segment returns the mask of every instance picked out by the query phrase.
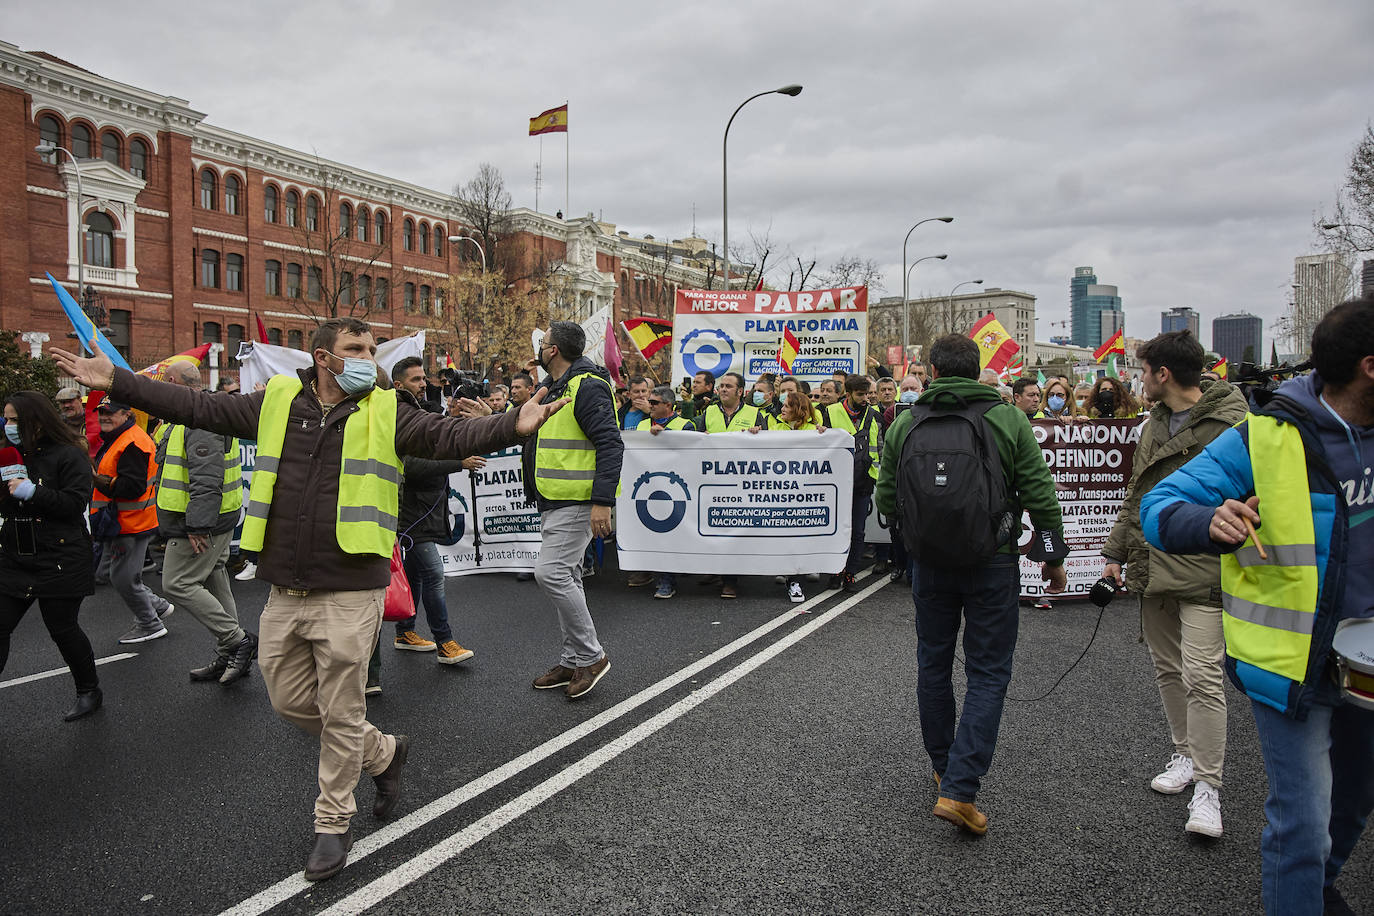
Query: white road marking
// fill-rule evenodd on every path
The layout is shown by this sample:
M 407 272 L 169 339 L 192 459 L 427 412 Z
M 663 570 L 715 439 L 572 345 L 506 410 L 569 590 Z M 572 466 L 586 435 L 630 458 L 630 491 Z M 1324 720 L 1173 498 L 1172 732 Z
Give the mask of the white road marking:
M 70 669 L 65 666 L 5 681 L 0 681 L 0 689 L 16 686 L 34 681 L 69 673 Z M 96 665 L 103 665 L 113 662 L 137 657 L 139 653 L 122 653 L 94 660 Z
M 482 818 L 344 898 L 322 912 L 321 916 L 350 916 L 361 913 L 417 880 L 640 743 L 825 625 L 855 604 L 889 584 L 884 578 L 845 600 L 835 607 L 800 627 L 649 719 Z
M 348 855 L 348 867 L 444 815 L 602 728 L 613 723 L 656 697 L 749 645 L 831 597 L 830 591 L 826 591 L 779 616 L 591 718 L 386 826 L 357 841 Z M 313 884 L 305 880 L 302 872 L 297 872 L 223 912 L 222 916 L 256 916 L 311 888 Z

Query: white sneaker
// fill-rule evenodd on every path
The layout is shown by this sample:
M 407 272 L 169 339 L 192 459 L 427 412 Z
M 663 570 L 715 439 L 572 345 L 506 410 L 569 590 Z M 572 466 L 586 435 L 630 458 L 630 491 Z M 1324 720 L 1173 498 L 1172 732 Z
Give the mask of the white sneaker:
M 802 603 L 805 599 L 800 583 L 795 581 L 790 583 L 788 591 L 788 596 L 791 603 Z
M 1163 794 L 1177 794 L 1183 791 L 1194 779 L 1194 770 L 1192 758 L 1175 752 L 1171 757 L 1164 771 L 1155 777 L 1150 784 L 1151 788 Z
M 234 578 L 239 581 L 247 581 L 255 579 L 256 575 L 256 564 L 250 560 L 240 572 L 236 574 Z
M 1223 834 L 1219 791 L 1203 779 L 1196 782 L 1194 795 L 1188 806 L 1190 814 L 1185 826 L 1187 832 L 1213 837 L 1219 837 Z

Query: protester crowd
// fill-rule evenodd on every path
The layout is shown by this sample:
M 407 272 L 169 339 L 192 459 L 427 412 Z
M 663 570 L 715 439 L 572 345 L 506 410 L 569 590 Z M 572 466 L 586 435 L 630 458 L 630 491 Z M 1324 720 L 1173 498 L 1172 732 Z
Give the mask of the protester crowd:
M 396 622 L 392 646 L 456 665 L 475 657 L 455 639 L 437 544 L 447 538 L 448 475 L 484 466 L 484 454 L 521 444 L 526 497 L 541 515 L 541 548 L 532 575 L 553 610 L 560 635 L 557 664 L 531 681 L 534 688 L 584 698 L 611 669 L 582 584 L 596 568 L 596 544 L 612 537 L 625 433 L 843 430 L 855 442 L 850 547 L 842 569 L 829 572 L 828 588 L 852 592 L 862 567 L 911 583 L 916 612 L 918 716 L 937 796 L 933 814 L 980 836 L 990 825 L 976 798 L 991 765 L 1019 627 L 1022 513 L 1032 522 L 1032 551 L 1051 595 L 1065 590 L 1063 515 L 1031 421 L 1069 424 L 1131 419 L 1142 424 L 1127 492 L 1102 552 L 1104 582 L 1136 594 L 1169 732 L 1167 760 L 1147 785 L 1165 795 L 1191 790 L 1185 831 L 1220 838 L 1228 677 L 1252 702 L 1270 782 L 1263 847 L 1263 900 L 1269 913 L 1347 912 L 1334 883 L 1374 803 L 1374 702 L 1354 703 L 1341 688 L 1331 650 L 1336 633 L 1374 615 L 1374 298 L 1366 296 L 1333 309 L 1312 338 L 1315 369 L 1249 401 L 1234 384 L 1204 377 L 1204 350 L 1188 332 L 1163 333 L 1138 350 L 1143 369 L 1136 379 L 1019 378 L 1009 387 L 982 371 L 978 346 L 955 334 L 932 344 L 929 362 L 896 379 L 871 360 L 874 375 L 837 373 L 815 385 L 790 375 L 697 374 L 676 389 L 641 375 L 618 380 L 585 356 L 582 327 L 553 321 L 529 370 L 478 393 L 426 374 L 418 357 L 379 368 L 369 326 L 352 318 L 326 321 L 312 339 L 312 366 L 249 393 L 204 390 L 197 366 L 172 362 L 159 382 L 57 349 L 58 364 L 79 383 L 102 393 L 91 424 L 79 388 L 4 397 L 5 490 L 0 491 L 0 671 L 8 655 L 10 635 L 34 601 L 76 684 L 68 721 L 94 714 L 103 704 L 92 647 L 77 618 L 101 570 L 134 617 L 123 644 L 162 639 L 174 608 L 205 626 L 214 654 L 188 678 L 233 685 L 258 661 L 275 711 L 320 740 L 319 793 L 306 879 L 328 879 L 346 864 L 360 773 L 374 777 L 376 818 L 395 813 L 411 743 L 367 723 L 365 694 L 380 691 L 380 634 L 393 554 L 400 558 L 416 613 Z M 273 586 L 256 634 L 241 627 L 231 583 L 234 530 L 242 522 L 240 578 L 259 577 Z M 671 600 L 687 577 L 670 570 L 630 573 L 627 584 Z M 164 540 L 161 596 L 141 579 L 153 538 Z M 874 503 L 891 525 L 891 544 L 865 544 L 865 524 Z M 695 577 L 726 601 L 739 596 L 737 575 Z M 238 439 L 257 441 L 256 463 L 245 494 Z M 795 603 L 821 574 L 777 578 Z M 952 668 L 962 639 L 967 687 L 956 704 Z M 418 633 L 421 606 L 430 639 Z

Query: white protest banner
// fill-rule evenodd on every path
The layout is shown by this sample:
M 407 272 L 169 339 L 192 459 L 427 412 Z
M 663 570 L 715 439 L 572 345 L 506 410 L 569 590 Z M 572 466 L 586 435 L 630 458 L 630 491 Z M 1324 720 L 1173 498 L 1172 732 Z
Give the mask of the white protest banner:
M 620 569 L 659 572 L 773 575 L 838 572 L 843 568 L 849 547 L 853 468 L 853 437 L 835 429 L 821 433 L 773 432 L 705 434 L 685 431 L 624 432 L 625 447 L 621 491 L 616 504 L 617 545 Z
M 241 393 L 250 394 L 258 383 L 265 384 L 276 374 L 294 374 L 298 369 L 307 368 L 312 364 L 312 356 L 310 352 L 258 342 L 252 344 L 250 350 L 242 357 L 239 381 Z M 421 331 L 409 336 L 394 339 L 378 345 L 376 361 L 383 371 L 389 375 L 392 366 L 403 358 L 410 356 L 424 358 L 425 332 Z
M 461 471 L 449 476 L 448 510 L 453 543 L 440 544 L 438 549 L 446 577 L 491 572 L 532 572 L 540 550 L 540 517 L 535 505 L 526 505 L 521 466 L 522 448 L 517 447 L 485 456 L 485 467 L 475 471 Z
M 1096 420 L 1066 424 L 1056 420 L 1035 420 L 1031 426 L 1054 479 L 1063 515 L 1065 538 L 1070 550 L 1065 566 L 1069 584 L 1064 596 L 1084 597 L 1101 576 L 1104 562 L 1100 554 L 1124 500 L 1142 421 L 1138 419 Z M 1047 583 L 1041 579 L 1040 565 L 1021 556 L 1021 593 L 1024 598 L 1044 596 Z M 1032 535 L 1029 516 L 1023 516 L 1020 546 L 1024 555 Z
M 791 330 L 801 345 L 792 367 L 792 375 L 814 384 L 829 378 L 836 369 L 852 374 L 864 372 L 868 326 L 868 295 L 866 286 L 806 291 L 738 291 L 678 290 L 673 329 L 673 379 L 708 371 L 718 377 L 729 371 L 740 372 L 750 384 L 765 372 L 782 373 L 776 358 L 785 327 Z

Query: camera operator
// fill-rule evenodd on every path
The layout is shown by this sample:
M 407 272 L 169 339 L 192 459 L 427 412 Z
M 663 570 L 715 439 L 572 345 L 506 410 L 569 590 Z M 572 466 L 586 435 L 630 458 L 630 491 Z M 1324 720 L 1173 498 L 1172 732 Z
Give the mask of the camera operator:
M 715 392 L 716 378 L 712 372 L 703 370 L 697 373 L 689 381 L 685 376 L 679 389 L 680 401 L 674 406 L 679 415 L 690 420 L 701 416 L 709 406 L 716 402 Z

